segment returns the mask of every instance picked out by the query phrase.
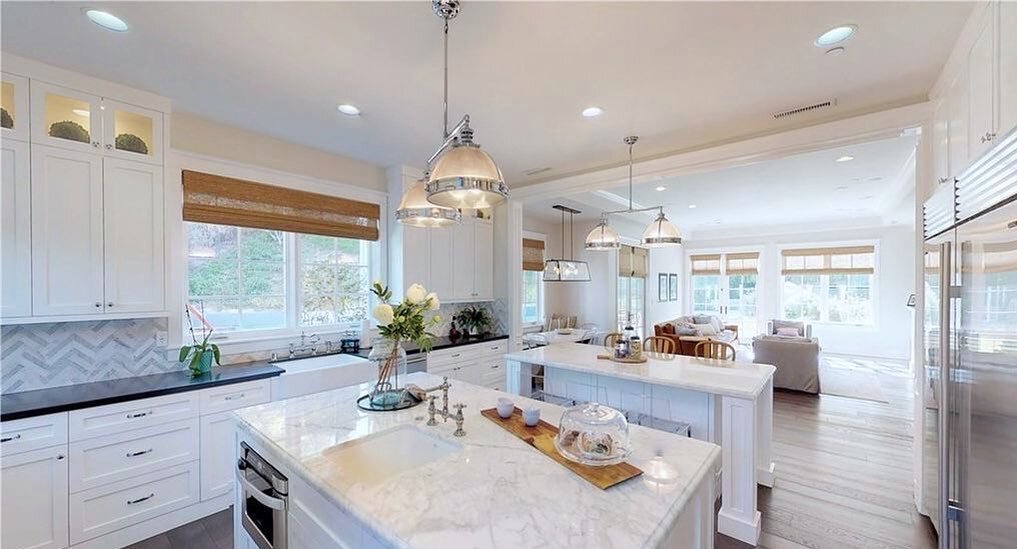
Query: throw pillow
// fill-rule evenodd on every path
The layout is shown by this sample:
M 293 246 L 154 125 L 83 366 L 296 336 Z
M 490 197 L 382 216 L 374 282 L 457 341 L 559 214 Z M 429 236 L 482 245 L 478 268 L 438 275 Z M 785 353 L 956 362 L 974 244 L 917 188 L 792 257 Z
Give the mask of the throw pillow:
M 717 332 L 713 325 L 709 323 L 697 323 L 693 325 L 696 330 L 698 336 L 716 336 Z
M 676 333 L 676 329 L 674 325 L 669 323 L 668 324 L 664 324 L 661 330 L 663 334 L 665 334 L 672 335 Z
M 782 327 L 776 329 L 776 335 L 782 336 L 795 337 L 799 337 L 799 332 L 796 328 L 786 327 Z
M 694 315 L 692 318 L 692 322 L 694 325 L 707 324 L 711 324 L 711 315 Z
M 697 330 L 693 327 L 684 326 L 677 328 L 676 334 L 682 336 L 697 336 Z

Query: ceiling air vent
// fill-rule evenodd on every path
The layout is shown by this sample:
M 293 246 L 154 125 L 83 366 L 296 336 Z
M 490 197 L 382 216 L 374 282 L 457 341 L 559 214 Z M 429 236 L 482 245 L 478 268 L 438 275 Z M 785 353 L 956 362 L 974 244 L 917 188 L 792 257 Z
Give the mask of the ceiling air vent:
M 792 117 L 811 112 L 832 107 L 836 105 L 836 99 L 831 99 L 829 100 L 807 105 L 798 106 L 771 113 L 774 120 L 779 120 Z
M 544 168 L 539 168 L 530 170 L 523 173 L 527 176 L 531 176 L 550 171 L 553 168 L 549 167 L 542 167 Z

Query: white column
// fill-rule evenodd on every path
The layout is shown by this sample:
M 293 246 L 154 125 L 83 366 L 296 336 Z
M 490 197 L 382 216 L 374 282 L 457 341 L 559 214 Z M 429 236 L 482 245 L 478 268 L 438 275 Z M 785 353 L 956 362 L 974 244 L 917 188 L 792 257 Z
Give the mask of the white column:
M 718 532 L 756 546 L 760 534 L 761 516 L 757 509 L 756 464 L 757 443 L 756 404 L 753 400 L 724 396 L 722 400 L 722 506 L 718 515 Z
M 506 359 L 505 363 L 506 381 L 505 389 L 507 393 L 529 397 L 532 393 L 532 368 L 530 364 L 526 364 L 515 360 Z
M 775 474 L 774 476 L 775 465 L 772 460 L 773 402 L 773 381 L 772 376 L 757 398 L 756 405 L 757 435 L 757 484 L 773 488 Z

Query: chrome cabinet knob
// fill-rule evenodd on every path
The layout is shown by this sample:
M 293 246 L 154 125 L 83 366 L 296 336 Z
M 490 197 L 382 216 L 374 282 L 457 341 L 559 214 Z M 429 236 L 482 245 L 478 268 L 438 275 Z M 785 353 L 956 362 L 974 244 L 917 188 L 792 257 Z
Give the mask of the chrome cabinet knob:
M 112 308 L 114 306 L 113 302 L 109 302 L 108 304 L 107 302 L 107 307 Z
M 102 303 L 101 302 L 97 302 L 94 304 L 96 308 L 100 308 L 102 307 Z
M 113 144 L 106 144 L 105 147 L 108 150 L 112 151 L 113 149 Z
M 99 148 L 100 146 L 100 142 L 98 141 L 94 141 L 93 140 L 92 145 L 95 148 Z

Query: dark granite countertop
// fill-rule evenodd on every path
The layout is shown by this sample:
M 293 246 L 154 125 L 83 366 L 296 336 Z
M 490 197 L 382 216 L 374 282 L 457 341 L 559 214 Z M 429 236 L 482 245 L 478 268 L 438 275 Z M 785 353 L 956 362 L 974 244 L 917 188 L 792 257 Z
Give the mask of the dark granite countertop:
M 209 374 L 193 378 L 187 370 L 174 372 L 71 385 L 0 395 L 0 421 L 5 421 L 153 397 L 279 376 L 284 370 L 265 361 L 236 365 L 217 367 Z
M 481 336 L 467 338 L 463 337 L 453 340 L 445 336 L 434 338 L 433 342 L 432 351 L 464 345 L 469 345 L 499 340 L 508 339 L 508 334 L 486 334 Z M 407 355 L 412 355 L 421 352 L 415 345 L 404 345 Z M 371 349 L 363 349 L 356 355 L 367 358 Z

